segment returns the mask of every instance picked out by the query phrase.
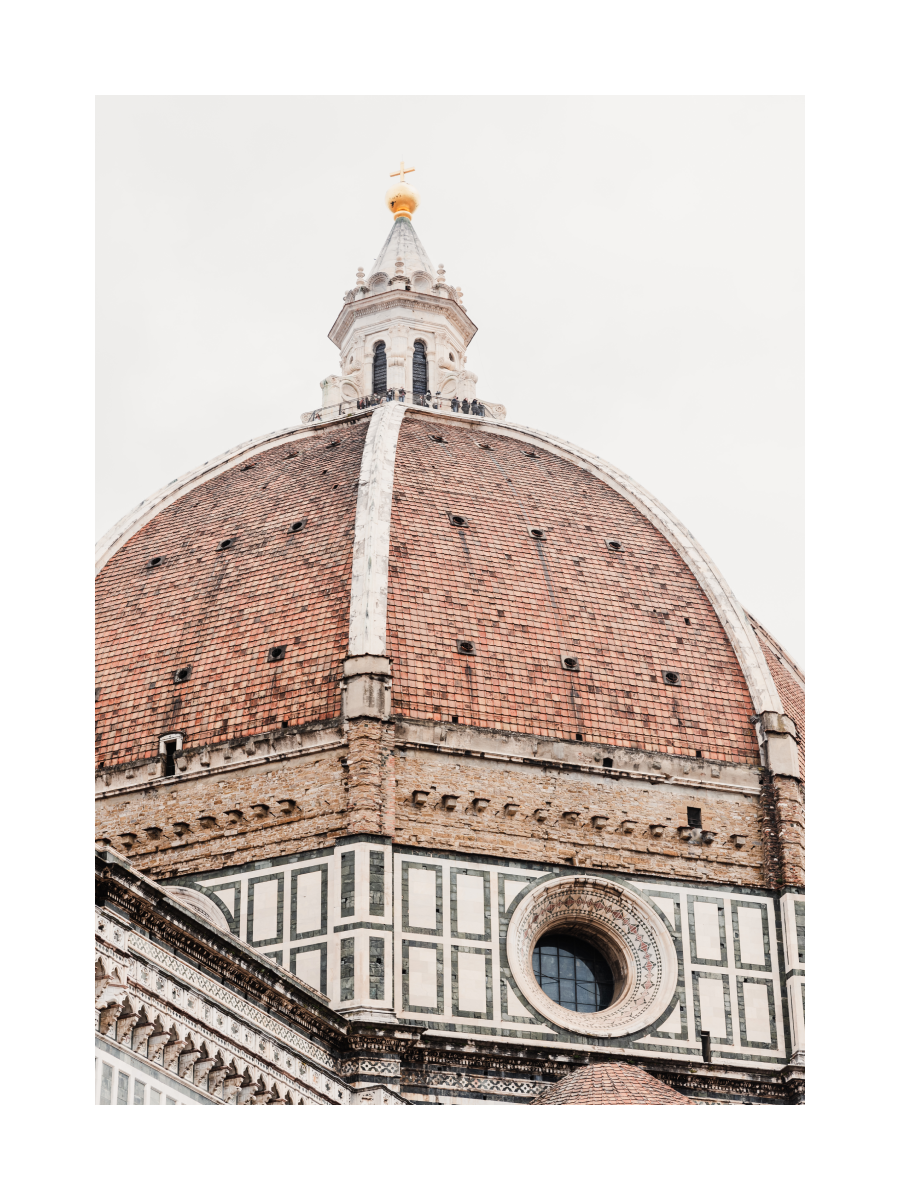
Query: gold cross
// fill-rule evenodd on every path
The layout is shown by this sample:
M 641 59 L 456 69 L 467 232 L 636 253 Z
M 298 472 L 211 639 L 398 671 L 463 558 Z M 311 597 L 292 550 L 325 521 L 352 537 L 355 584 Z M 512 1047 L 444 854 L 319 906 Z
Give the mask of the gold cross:
M 406 168 L 402 159 L 400 171 L 389 174 L 391 178 L 399 176 L 401 178 L 401 182 L 405 182 L 405 174 L 413 172 L 416 168 Z

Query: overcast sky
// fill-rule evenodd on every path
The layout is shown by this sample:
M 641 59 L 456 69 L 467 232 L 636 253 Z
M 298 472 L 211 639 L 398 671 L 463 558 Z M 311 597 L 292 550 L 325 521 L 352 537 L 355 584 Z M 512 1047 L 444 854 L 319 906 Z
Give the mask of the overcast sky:
M 509 419 L 560 435 L 618 465 L 658 497 L 699 538 L 742 602 L 798 660 L 803 661 L 803 103 L 799 98 L 404 99 L 108 98 L 98 101 L 97 239 L 98 535 L 159 486 L 243 440 L 295 423 L 321 401 L 320 379 L 338 370 L 338 355 L 326 336 L 360 265 L 368 272 L 391 226 L 383 195 L 402 157 L 422 200 L 413 222 L 434 264 L 443 263 L 479 330 L 468 351 L 481 398 L 506 404 Z

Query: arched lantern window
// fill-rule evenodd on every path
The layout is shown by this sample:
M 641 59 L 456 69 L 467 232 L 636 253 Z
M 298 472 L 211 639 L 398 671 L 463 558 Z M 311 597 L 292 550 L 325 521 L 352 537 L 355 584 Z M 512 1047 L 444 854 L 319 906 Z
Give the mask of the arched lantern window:
M 379 341 L 374 345 L 373 371 L 372 392 L 376 395 L 386 394 L 387 388 L 387 361 L 384 341 Z
M 415 395 L 424 395 L 428 390 L 428 369 L 426 355 L 426 347 L 423 341 L 417 340 L 414 344 L 414 349 L 412 369 L 412 390 Z

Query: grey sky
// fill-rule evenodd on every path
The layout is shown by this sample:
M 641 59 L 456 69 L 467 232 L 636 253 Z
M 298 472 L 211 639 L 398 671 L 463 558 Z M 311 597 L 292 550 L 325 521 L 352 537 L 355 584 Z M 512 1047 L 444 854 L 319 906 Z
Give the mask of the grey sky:
M 564 436 L 620 466 L 657 496 L 699 538 L 746 607 L 803 661 L 803 103 L 797 98 L 403 98 L 107 98 L 98 102 L 98 533 L 168 480 L 247 438 L 294 423 L 320 400 L 319 380 L 338 369 L 337 353 L 326 336 L 359 265 L 368 271 L 391 225 L 382 195 L 401 158 L 417 169 L 409 179 L 422 195 L 414 223 L 434 264 L 442 262 L 479 329 L 468 353 L 483 398 L 505 403 L 510 419 Z

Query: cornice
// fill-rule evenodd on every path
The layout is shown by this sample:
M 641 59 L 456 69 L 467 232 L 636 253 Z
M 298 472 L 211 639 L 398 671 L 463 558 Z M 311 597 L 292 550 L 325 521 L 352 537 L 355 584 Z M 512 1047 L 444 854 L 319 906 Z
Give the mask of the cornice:
M 354 321 L 361 315 L 372 315 L 398 308 L 428 310 L 440 314 L 452 324 L 460 334 L 467 347 L 477 332 L 477 327 L 456 302 L 449 298 L 428 296 L 427 294 L 396 289 L 391 291 L 372 294 L 345 304 L 328 334 L 329 339 L 340 349 Z
M 241 991 L 256 1003 L 265 1006 L 282 1019 L 288 1019 L 317 1036 L 330 1039 L 347 1033 L 347 1025 L 330 1008 L 327 999 L 238 939 L 207 924 L 180 903 L 162 887 L 108 850 L 97 854 L 96 884 L 98 905 L 117 909 L 180 957 Z

